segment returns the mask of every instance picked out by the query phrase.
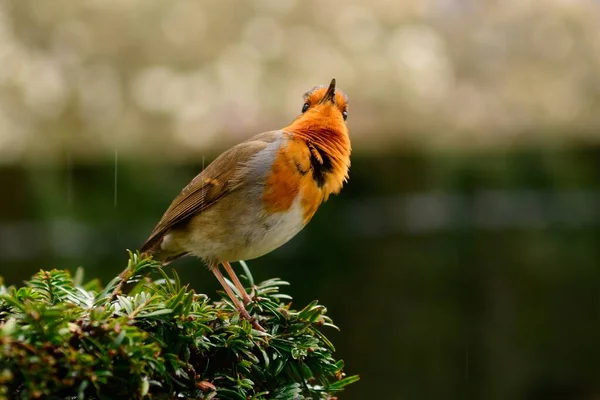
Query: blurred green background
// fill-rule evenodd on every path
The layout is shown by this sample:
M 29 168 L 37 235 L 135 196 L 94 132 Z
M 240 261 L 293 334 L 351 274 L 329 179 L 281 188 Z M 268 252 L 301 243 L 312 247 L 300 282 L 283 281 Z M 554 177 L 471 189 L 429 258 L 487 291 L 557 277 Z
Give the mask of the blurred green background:
M 137 249 L 181 188 L 223 149 L 256 133 L 285 126 L 300 112 L 303 92 L 334 77 L 350 98 L 349 123 L 354 151 L 349 182 L 340 195 L 330 199 L 303 232 L 279 250 L 249 263 L 257 280 L 278 276 L 291 282 L 289 290 L 299 305 L 319 298 L 342 331 L 330 333 L 349 374 L 360 373 L 362 380 L 342 394 L 342 399 L 600 399 L 600 149 L 600 2 L 578 0 L 488 0 L 320 1 L 270 0 L 251 1 L 141 0 L 0 0 L 0 273 L 8 284 L 18 284 L 40 268 L 86 268 L 86 274 L 106 281 L 126 265 L 126 249 Z M 198 260 L 185 259 L 171 265 L 198 290 L 213 295 L 219 284 Z

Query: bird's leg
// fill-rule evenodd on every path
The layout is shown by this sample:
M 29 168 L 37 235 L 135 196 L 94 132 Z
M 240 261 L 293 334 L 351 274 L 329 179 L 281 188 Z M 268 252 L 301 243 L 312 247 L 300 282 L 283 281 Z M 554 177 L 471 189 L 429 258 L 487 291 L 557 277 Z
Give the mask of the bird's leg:
M 240 294 L 245 305 L 249 304 L 252 301 L 250 297 L 247 293 L 245 289 L 229 263 L 230 262 L 222 262 L 222 264 L 236 287 L 240 293 Z
M 250 316 L 245 308 L 243 303 L 238 299 L 233 291 L 227 284 L 221 272 L 218 267 L 217 263 L 210 268 L 226 292 L 240 313 L 242 317 L 251 322 L 254 328 L 262 332 L 265 332 L 265 329 L 261 327 L 255 319 Z

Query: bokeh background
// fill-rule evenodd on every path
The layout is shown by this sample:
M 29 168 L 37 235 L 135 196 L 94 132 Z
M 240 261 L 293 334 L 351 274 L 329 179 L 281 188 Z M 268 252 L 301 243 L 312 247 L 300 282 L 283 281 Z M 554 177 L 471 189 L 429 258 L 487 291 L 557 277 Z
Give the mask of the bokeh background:
M 343 331 L 330 333 L 349 374 L 359 373 L 363 379 L 344 393 L 342 399 L 600 399 L 600 22 L 600 2 L 579 0 L 330 0 L 326 1 L 270 0 L 0 0 L 0 273 L 8 284 L 19 284 L 39 268 L 86 268 L 87 276 L 107 280 L 126 266 L 126 251 L 140 246 L 171 200 L 192 177 L 225 148 L 256 133 L 285 126 L 300 112 L 303 92 L 334 77 L 350 98 L 349 123 L 354 149 L 350 181 L 341 194 L 325 204 L 307 228 L 283 248 L 249 263 L 257 280 L 278 276 L 292 283 L 289 290 L 299 306 L 317 297 Z M 178 273 L 200 291 L 214 295 L 218 282 L 197 260 L 175 262 Z

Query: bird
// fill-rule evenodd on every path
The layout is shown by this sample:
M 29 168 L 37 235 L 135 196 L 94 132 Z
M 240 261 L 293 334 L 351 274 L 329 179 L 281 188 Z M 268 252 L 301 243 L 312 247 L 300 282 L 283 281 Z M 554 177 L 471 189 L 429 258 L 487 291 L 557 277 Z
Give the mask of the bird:
M 299 115 L 287 127 L 258 134 L 228 149 L 215 159 L 190 182 L 172 202 L 139 251 L 160 261 L 165 265 L 182 256 L 193 256 L 202 259 L 215 276 L 243 318 L 251 322 L 254 328 L 264 332 L 262 326 L 250 316 L 245 308 L 252 300 L 232 268 L 231 262 L 258 258 L 278 248 L 290 240 L 306 226 L 320 206 L 333 194 L 338 194 L 349 177 L 351 146 L 347 124 L 348 97 L 338 88 L 334 77 L 328 85 L 316 86 L 303 95 L 304 101 Z M 223 266 L 240 295 L 241 301 L 226 282 L 219 265 Z

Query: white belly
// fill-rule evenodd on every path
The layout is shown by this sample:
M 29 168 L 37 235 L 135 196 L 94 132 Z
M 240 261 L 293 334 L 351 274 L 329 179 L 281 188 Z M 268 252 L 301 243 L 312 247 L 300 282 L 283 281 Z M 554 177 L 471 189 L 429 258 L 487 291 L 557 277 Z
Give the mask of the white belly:
M 249 210 L 260 208 L 251 206 L 239 209 L 231 225 L 210 223 L 218 218 L 220 211 L 217 207 L 210 208 L 193 220 L 186 230 L 171 232 L 165 236 L 161 246 L 164 251 L 176 254 L 184 252 L 203 258 L 207 263 L 213 263 L 253 259 L 269 253 L 286 243 L 304 227 L 303 211 L 301 204 L 301 196 L 298 195 L 288 210 L 284 212 L 266 215 L 263 211 L 251 213 Z
M 298 233 L 304 226 L 303 212 L 301 204 L 301 196 L 298 195 L 289 209 L 285 212 L 271 214 L 258 226 L 262 227 L 251 232 L 248 232 L 248 245 L 243 253 L 239 258 L 244 260 L 256 258 L 268 253 L 276 249 L 286 243 Z

